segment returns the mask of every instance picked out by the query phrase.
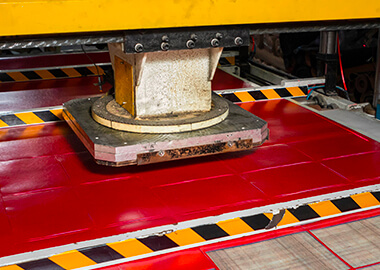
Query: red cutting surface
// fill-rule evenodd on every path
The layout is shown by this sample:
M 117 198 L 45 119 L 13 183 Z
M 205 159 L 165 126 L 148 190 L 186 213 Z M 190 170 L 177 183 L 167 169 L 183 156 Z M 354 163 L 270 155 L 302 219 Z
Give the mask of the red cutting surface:
M 380 183 L 380 144 L 360 135 L 286 100 L 273 100 L 240 105 L 244 108 L 267 121 L 270 129 L 270 140 L 253 152 L 230 154 L 135 167 L 112 168 L 96 165 L 91 156 L 65 123 L 59 123 L 4 129 L 0 129 L 0 244 L 0 256 L 8 255 L 107 236 L 234 211 L 334 192 Z M 98 94 L 99 89 L 92 84 L 91 78 L 60 80 L 61 86 L 45 88 L 52 93 L 50 99 L 80 95 L 86 93 Z M 198 252 L 190 250 L 188 256 L 201 265 L 209 265 Z M 174 256 L 167 257 L 167 263 L 188 263 L 187 259 Z M 21 93 L 19 99 L 8 99 L 13 104 L 22 101 L 29 102 Z M 37 97 L 28 103 L 28 107 L 42 104 Z M 22 92 L 4 93 L 4 100 L 9 95 Z M 7 104 L 3 101 L 0 106 L 0 112 Z
M 65 123 L 4 129 L 0 129 L 0 184 L 1 188 L 0 215 L 0 242 L 9 244 L 0 246 L 0 256 L 7 255 L 96 238 L 218 214 L 359 187 L 380 182 L 380 144 L 346 129 L 286 100 L 271 101 L 241 104 L 243 107 L 267 121 L 271 132 L 270 140 L 253 152 L 230 154 L 135 167 L 113 168 L 96 165 L 91 156 Z M 361 175 L 356 168 L 363 168 Z
M 107 83 L 103 86 L 102 91 L 98 88 L 98 77 L 93 76 L 89 77 L 85 77 L 68 79 L 48 80 L 41 80 L 13 83 L 0 83 L 0 112 L 4 112 L 26 110 L 30 110 L 34 108 L 38 108 L 54 106 L 59 106 L 68 101 L 75 98 L 81 98 L 89 96 L 100 95 L 106 93 L 111 87 L 111 85 Z
M 88 52 L 87 55 L 80 53 L 73 53 L 44 55 L 18 56 L 0 57 L 0 71 L 6 71 L 27 69 L 46 68 L 51 68 L 67 66 L 86 65 L 92 65 L 93 62 L 98 63 L 110 63 L 110 57 L 108 52 Z
M 213 91 L 222 90 L 226 90 L 248 88 L 252 88 L 252 85 L 242 80 L 223 71 L 217 68 L 212 82 L 212 89 Z

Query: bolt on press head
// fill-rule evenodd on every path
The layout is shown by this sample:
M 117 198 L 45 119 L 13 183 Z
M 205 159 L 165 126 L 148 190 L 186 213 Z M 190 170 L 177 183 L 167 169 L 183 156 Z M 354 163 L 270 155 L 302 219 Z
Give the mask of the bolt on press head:
M 240 37 L 236 37 L 234 41 L 234 42 L 237 46 L 241 46 L 243 43 L 243 39 Z
M 161 48 L 164 52 L 165 51 L 169 50 L 170 46 L 169 43 L 165 42 L 162 42 L 161 44 Z
M 137 43 L 135 46 L 135 48 L 134 48 L 137 53 L 138 53 L 142 52 L 144 47 L 143 46 L 141 43 Z
M 218 47 L 219 45 L 220 44 L 218 39 L 216 38 L 215 38 L 211 40 L 211 46 L 214 47 Z
M 195 34 L 191 34 L 190 39 L 194 41 L 195 42 L 198 40 L 198 36 Z
M 195 42 L 192 40 L 188 40 L 186 43 L 187 48 L 191 49 L 195 47 Z

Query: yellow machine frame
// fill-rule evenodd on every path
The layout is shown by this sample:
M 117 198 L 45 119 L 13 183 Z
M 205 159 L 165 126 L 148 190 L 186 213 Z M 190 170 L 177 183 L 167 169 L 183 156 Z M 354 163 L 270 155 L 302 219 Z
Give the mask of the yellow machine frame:
M 367 19 L 380 17 L 380 0 L 372 0 L 360 2 L 352 0 L 271 0 L 184 0 L 149 0 L 143 1 L 127 0 L 0 0 L 0 36 L 28 35 L 62 33 L 85 32 L 176 27 L 244 24 L 273 23 L 309 21 L 321 21 L 353 19 Z

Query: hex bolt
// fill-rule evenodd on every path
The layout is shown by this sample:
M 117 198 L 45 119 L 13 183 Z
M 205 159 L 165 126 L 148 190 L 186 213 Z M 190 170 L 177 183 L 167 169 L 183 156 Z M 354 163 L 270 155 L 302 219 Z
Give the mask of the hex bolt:
M 164 52 L 165 51 L 169 50 L 170 46 L 169 43 L 165 42 L 162 42 L 161 44 L 161 48 Z
M 216 38 L 219 40 L 223 38 L 223 35 L 220 33 L 216 33 Z
M 162 36 L 162 41 L 165 42 L 169 42 L 169 37 L 167 35 L 163 35 L 165 36 Z
M 135 46 L 135 51 L 138 53 L 142 52 L 144 47 L 143 46 L 141 43 L 137 43 Z
M 234 42 L 237 46 L 241 46 L 243 43 L 243 39 L 240 37 L 236 37 L 234 41 Z
M 211 40 L 211 45 L 214 47 L 218 47 L 219 45 L 219 40 L 216 38 L 215 38 Z
M 191 34 L 190 38 L 191 38 L 194 42 L 198 40 L 198 36 L 195 34 Z
M 191 49 L 195 47 L 195 42 L 192 40 L 188 40 L 186 43 L 187 48 Z

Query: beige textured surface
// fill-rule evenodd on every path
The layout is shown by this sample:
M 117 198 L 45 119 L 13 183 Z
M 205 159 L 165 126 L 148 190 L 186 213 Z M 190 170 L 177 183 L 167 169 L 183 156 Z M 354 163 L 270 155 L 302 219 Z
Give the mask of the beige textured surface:
M 326 228 L 312 231 L 320 239 L 330 248 L 347 262 L 354 267 L 357 267 L 379 262 L 380 260 L 380 216 L 371 218 Z
M 109 49 L 113 63 L 115 55 L 131 64 L 134 68 L 135 106 L 136 117 L 145 117 L 158 116 L 173 113 L 182 113 L 200 111 L 208 111 L 211 107 L 211 82 L 221 53 L 224 48 L 212 48 L 188 50 L 166 51 L 135 54 L 124 54 L 122 51 L 122 44 L 110 44 Z
M 220 270 L 233 270 L 238 269 L 245 270 L 258 269 L 262 270 L 301 269 L 313 269 L 317 270 L 338 269 L 347 269 L 349 268 L 326 249 L 307 232 L 303 232 L 278 238 L 242 246 L 214 251 L 207 253 Z
M 186 50 L 148 53 L 141 77 L 140 85 L 136 87 L 136 115 L 142 117 L 166 114 L 196 111 L 206 111 L 210 110 L 211 104 L 211 80 L 209 80 L 210 72 L 210 67 L 211 49 L 198 49 L 194 50 Z

